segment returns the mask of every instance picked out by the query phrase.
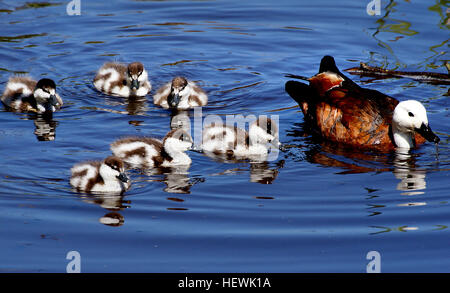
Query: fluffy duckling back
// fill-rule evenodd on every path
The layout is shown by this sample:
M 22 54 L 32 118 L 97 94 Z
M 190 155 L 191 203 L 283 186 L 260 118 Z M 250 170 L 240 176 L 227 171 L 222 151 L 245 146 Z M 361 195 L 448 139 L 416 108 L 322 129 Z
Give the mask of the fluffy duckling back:
M 202 148 L 206 155 L 215 157 L 220 156 L 225 156 L 228 158 L 234 158 L 238 159 L 253 158 L 263 159 L 267 156 L 269 149 L 268 143 L 275 143 L 277 148 L 279 147 L 278 136 L 278 128 L 275 122 L 265 116 L 261 116 L 249 126 L 249 132 L 234 126 L 219 124 L 213 124 L 206 126 L 203 130 L 203 135 Z
M 103 93 L 115 96 L 127 97 L 134 96 L 145 96 L 151 91 L 151 84 L 148 79 L 148 74 L 141 62 L 135 62 L 131 63 L 127 66 L 114 62 L 107 62 L 98 71 L 93 81 L 95 88 Z
M 192 147 L 192 138 L 187 132 L 181 129 L 174 129 L 167 134 L 162 141 L 154 138 L 146 137 L 128 137 L 117 140 L 111 144 L 111 149 L 114 155 L 122 159 L 128 164 L 134 167 L 168 167 L 191 164 L 191 159 L 185 152 Z
M 46 78 L 42 79 L 37 82 L 29 77 L 11 77 L 8 82 L 1 98 L 2 103 L 8 108 L 14 111 L 25 112 L 48 113 L 52 113 L 59 109 L 63 104 L 61 97 L 56 92 L 56 85 L 54 81 Z
M 123 161 L 119 158 L 111 156 L 102 161 L 95 161 L 85 162 L 74 165 L 71 169 L 71 175 L 70 184 L 79 191 L 90 192 L 117 193 L 122 193 L 130 188 L 130 184 L 129 179 L 125 173 Z
M 162 107 L 166 109 L 170 108 L 179 109 L 183 110 L 195 107 L 204 106 L 208 103 L 208 97 L 206 93 L 199 87 L 193 82 L 188 80 L 184 77 L 178 76 L 160 88 L 154 96 L 154 104 Z

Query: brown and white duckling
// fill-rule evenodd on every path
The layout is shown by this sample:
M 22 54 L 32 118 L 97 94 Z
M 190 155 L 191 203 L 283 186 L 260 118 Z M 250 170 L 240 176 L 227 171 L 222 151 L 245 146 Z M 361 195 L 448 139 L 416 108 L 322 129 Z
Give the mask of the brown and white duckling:
M 123 161 L 119 158 L 114 156 L 110 156 L 102 161 L 90 161 L 77 164 L 71 168 L 71 175 L 70 184 L 79 191 L 90 192 L 117 193 L 121 193 L 129 189 L 130 185 L 129 179 L 125 173 Z
M 6 107 L 14 111 L 25 112 L 48 113 L 52 113 L 59 109 L 63 104 L 61 97 L 56 92 L 56 86 L 53 80 L 45 78 L 41 79 L 37 82 L 29 77 L 19 77 L 15 76 L 10 78 L 2 95 L 1 100 Z
M 267 157 L 269 150 L 269 144 L 275 144 L 277 149 L 280 145 L 278 138 L 278 128 L 275 122 L 264 116 L 260 116 L 257 120 L 250 125 L 248 132 L 235 126 L 216 124 L 207 125 L 203 130 L 202 143 L 202 149 L 206 155 L 215 157 L 224 155 L 228 158 L 232 158 L 243 159 L 248 158 L 252 159 L 254 158 L 263 159 Z
M 152 88 L 148 78 L 148 74 L 141 62 L 134 62 L 127 65 L 127 66 L 123 64 L 114 62 L 107 62 L 98 71 L 93 81 L 93 83 L 96 89 L 104 93 L 111 95 L 124 97 L 137 96 L 144 96 L 148 94 Z
M 172 79 L 172 81 L 167 83 L 160 88 L 154 96 L 153 100 L 155 105 L 158 105 L 166 109 L 170 108 L 179 109 L 187 109 L 195 107 L 204 106 L 208 103 L 208 97 L 206 93 L 199 87 L 193 82 L 188 80 L 183 77 L 179 76 Z
M 185 152 L 191 148 L 193 143 L 190 135 L 185 131 L 181 129 L 175 129 L 167 133 L 167 134 L 162 141 L 154 138 L 146 137 L 128 137 L 117 140 L 111 144 L 111 149 L 114 155 L 124 160 L 125 162 L 133 167 L 168 167 L 182 165 L 191 165 L 191 159 Z

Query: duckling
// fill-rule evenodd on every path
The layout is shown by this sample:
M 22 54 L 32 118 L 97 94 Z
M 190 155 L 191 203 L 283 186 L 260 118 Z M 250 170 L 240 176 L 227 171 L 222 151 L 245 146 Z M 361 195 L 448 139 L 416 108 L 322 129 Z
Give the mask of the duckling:
M 93 161 L 85 162 L 74 165 L 71 169 L 71 175 L 70 184 L 79 191 L 91 192 L 116 193 L 122 193 L 130 188 L 130 184 L 129 179 L 125 173 L 123 161 L 119 158 L 114 156 L 110 156 L 102 161 Z
M 170 108 L 179 109 L 187 109 L 200 106 L 205 106 L 208 102 L 208 97 L 206 93 L 192 81 L 188 81 L 185 77 L 178 76 L 160 88 L 154 96 L 154 104 L 162 107 L 166 109 Z
M 310 78 L 306 78 L 292 75 L 287 76 L 308 80 L 309 85 L 295 81 L 288 81 L 285 86 L 286 91 L 300 106 L 306 121 L 318 135 L 331 141 L 359 148 L 387 151 L 397 148 L 409 149 L 423 143 L 427 140 L 431 142 L 437 143 L 441 140 L 434 134 L 429 125 L 426 110 L 420 102 L 412 100 L 402 102 L 375 90 L 362 88 L 340 72 L 337 67 L 332 56 L 324 56 L 321 62 L 319 73 Z
M 281 145 L 278 139 L 278 128 L 275 122 L 264 116 L 260 116 L 257 120 L 250 125 L 248 132 L 235 126 L 216 124 L 207 125 L 203 130 L 202 150 L 209 156 L 215 157 L 220 156 L 224 156 L 230 158 L 244 159 L 246 158 L 263 160 L 267 157 L 269 150 L 268 144 L 274 144 L 277 148 Z
M 8 108 L 14 111 L 25 112 L 48 113 L 52 113 L 60 109 L 63 104 L 61 97 L 56 92 L 56 86 L 53 80 L 45 78 L 41 79 L 37 82 L 29 77 L 20 77 L 16 76 L 9 79 L 1 99 L 2 103 Z
M 133 167 L 168 167 L 182 165 L 191 165 L 191 158 L 184 152 L 191 148 L 193 143 L 191 136 L 185 131 L 181 129 L 174 129 L 167 133 L 167 134 L 162 141 L 154 138 L 146 137 L 128 137 L 117 140 L 111 144 L 111 149 L 114 155 L 124 160 L 125 162 Z
M 120 63 L 112 62 L 107 62 L 98 71 L 93 81 L 93 83 L 96 89 L 109 95 L 125 97 L 136 96 L 145 96 L 150 92 L 152 87 L 150 82 L 148 79 L 148 74 L 141 62 L 135 62 L 131 63 L 126 66 Z

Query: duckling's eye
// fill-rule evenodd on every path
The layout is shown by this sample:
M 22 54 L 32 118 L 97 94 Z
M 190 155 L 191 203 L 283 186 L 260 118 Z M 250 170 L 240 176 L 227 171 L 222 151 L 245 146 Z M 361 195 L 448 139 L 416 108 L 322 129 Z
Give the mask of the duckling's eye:
M 268 122 L 267 125 L 267 132 L 270 133 L 272 132 L 272 127 L 271 122 Z
M 408 114 L 410 117 L 414 117 L 414 114 L 412 112 L 408 112 Z

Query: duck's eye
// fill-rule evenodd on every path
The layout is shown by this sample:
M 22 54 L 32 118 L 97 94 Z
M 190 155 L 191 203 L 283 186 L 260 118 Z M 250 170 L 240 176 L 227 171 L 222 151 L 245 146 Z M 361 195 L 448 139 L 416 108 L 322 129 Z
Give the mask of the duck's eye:
M 414 117 L 414 114 L 412 112 L 408 112 L 408 114 L 410 117 Z

